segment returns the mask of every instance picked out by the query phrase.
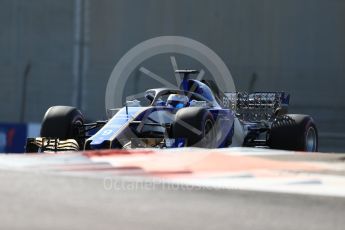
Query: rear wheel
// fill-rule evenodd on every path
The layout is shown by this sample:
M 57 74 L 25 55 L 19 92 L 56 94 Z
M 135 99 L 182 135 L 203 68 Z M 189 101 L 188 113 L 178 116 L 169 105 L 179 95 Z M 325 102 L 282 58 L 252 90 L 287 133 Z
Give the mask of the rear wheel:
M 318 151 L 318 134 L 316 126 L 313 120 L 310 116 L 306 115 L 294 114 L 288 114 L 286 115 L 280 116 L 275 119 L 272 125 L 268 139 L 268 144 L 270 148 L 289 150 L 301 151 L 314 152 Z
M 73 107 L 67 106 L 53 106 L 48 109 L 42 121 L 41 129 L 40 134 L 41 137 L 54 138 L 58 138 L 63 140 L 68 139 L 73 139 L 77 140 L 78 144 L 81 145 L 83 140 L 80 136 L 80 129 L 84 123 L 84 119 L 82 113 L 77 109 Z
M 185 138 L 187 141 L 187 146 L 199 147 L 212 148 L 216 147 L 215 140 L 215 132 L 214 125 L 215 123 L 212 114 L 207 110 L 203 108 L 195 107 L 191 107 L 185 108 L 179 110 L 176 114 L 175 120 L 172 127 L 173 133 L 173 138 Z

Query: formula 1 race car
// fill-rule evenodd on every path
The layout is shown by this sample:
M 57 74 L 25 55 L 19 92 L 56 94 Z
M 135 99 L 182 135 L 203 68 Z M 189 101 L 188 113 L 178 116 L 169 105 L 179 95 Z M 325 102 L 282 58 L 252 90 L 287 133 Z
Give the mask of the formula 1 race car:
M 221 92 L 213 81 L 191 79 L 191 75 L 199 72 L 194 70 L 177 70 L 184 76 L 179 89 L 160 88 L 147 90 L 143 98 L 137 98 L 126 102 L 123 108 L 111 110 L 112 113 L 108 120 L 85 124 L 82 114 L 77 108 L 66 106 L 54 106 L 48 109 L 42 121 L 40 137 L 27 139 L 26 152 L 32 152 L 82 150 L 143 148 L 147 147 L 170 148 L 187 146 L 192 147 L 217 148 L 232 146 L 263 147 L 289 150 L 314 152 L 318 150 L 318 135 L 316 126 L 312 118 L 308 115 L 292 114 L 287 114 L 290 95 L 284 92 L 263 92 L 259 93 L 227 92 Z

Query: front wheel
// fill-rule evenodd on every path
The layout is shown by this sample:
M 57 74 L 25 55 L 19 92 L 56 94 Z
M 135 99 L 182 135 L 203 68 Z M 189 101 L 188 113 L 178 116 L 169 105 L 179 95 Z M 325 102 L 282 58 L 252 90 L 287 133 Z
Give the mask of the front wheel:
M 67 106 L 53 106 L 48 109 L 42 121 L 41 129 L 40 133 L 41 137 L 54 138 L 58 138 L 63 140 L 70 139 L 75 139 L 79 145 L 82 144 L 83 140 L 80 136 L 80 128 L 84 123 L 84 119 L 82 113 L 77 109 L 73 107 Z
M 176 113 L 175 120 L 172 126 L 174 138 L 185 138 L 187 141 L 187 146 L 200 147 L 208 148 L 212 148 L 216 147 L 215 140 L 215 129 L 214 127 L 215 123 L 212 114 L 207 110 L 203 108 L 195 107 L 190 107 L 181 109 Z
M 267 142 L 268 142 L 269 147 L 277 149 L 290 150 L 299 151 L 314 152 L 318 151 L 318 132 L 314 121 L 311 117 L 307 115 L 295 114 L 288 114 L 281 116 L 277 117 L 273 122 L 271 128 Z

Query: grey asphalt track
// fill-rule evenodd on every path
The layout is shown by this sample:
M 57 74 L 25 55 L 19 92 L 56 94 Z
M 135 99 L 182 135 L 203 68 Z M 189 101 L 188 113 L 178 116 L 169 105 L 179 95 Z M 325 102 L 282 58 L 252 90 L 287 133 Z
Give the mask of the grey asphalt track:
M 329 197 L 272 193 L 254 192 L 234 190 L 189 190 L 157 186 L 153 189 L 129 189 L 133 187 L 129 182 L 122 182 L 122 190 L 112 189 L 108 190 L 104 188 L 104 180 L 100 178 L 91 178 L 67 176 L 37 172 L 23 172 L 0 170 L 0 229 L 158 229 L 232 229 L 236 230 L 249 229 L 260 229 L 264 230 L 275 229 L 327 229 L 331 230 L 344 229 L 345 223 L 345 199 Z

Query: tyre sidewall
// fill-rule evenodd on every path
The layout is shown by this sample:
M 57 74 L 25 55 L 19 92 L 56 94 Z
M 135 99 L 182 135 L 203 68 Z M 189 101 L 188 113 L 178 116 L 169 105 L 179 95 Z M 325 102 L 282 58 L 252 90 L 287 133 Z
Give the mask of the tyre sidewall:
M 84 124 L 84 119 L 82 113 L 77 109 L 73 107 L 67 106 L 54 106 L 49 108 L 46 113 L 42 121 L 41 132 L 41 136 L 50 138 L 69 139 L 76 139 L 78 135 L 78 130 L 76 127 L 77 124 L 81 125 Z
M 315 124 L 313 120 L 310 116 L 306 115 L 294 114 L 289 114 L 276 118 L 272 125 L 269 136 L 268 143 L 271 148 L 300 151 L 306 151 L 306 146 L 307 142 L 306 140 L 308 131 L 310 127 L 314 128 L 316 136 L 316 150 L 317 152 L 318 143 L 317 130 Z
M 214 147 L 215 132 L 214 127 L 215 123 L 212 114 L 208 110 L 204 108 L 194 107 L 185 108 L 181 109 L 176 113 L 175 120 L 173 124 L 173 138 L 186 138 L 187 142 L 187 146 L 200 147 Z M 211 123 L 212 127 L 210 131 L 207 135 L 207 138 L 205 138 L 205 127 L 207 123 Z M 190 129 L 191 126 L 202 133 L 198 135 Z M 205 140 L 206 139 L 212 140 L 210 143 L 206 143 Z M 188 123 L 188 126 L 184 125 Z

